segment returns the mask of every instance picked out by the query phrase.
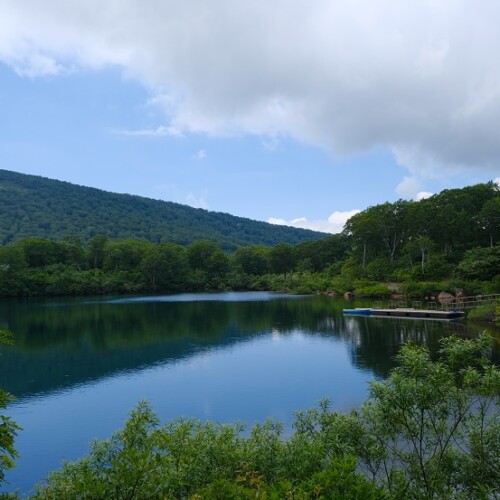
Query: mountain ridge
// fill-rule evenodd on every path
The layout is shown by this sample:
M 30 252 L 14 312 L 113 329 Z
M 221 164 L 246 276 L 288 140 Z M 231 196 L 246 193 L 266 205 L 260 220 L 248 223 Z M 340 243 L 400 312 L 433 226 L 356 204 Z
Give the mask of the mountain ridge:
M 29 236 L 58 240 L 68 235 L 77 235 L 85 242 L 98 234 L 103 234 L 112 240 L 127 239 L 143 239 L 156 243 L 171 242 L 186 245 L 198 240 L 209 240 L 218 243 L 223 249 L 231 251 L 240 246 L 260 244 L 270 246 L 283 242 L 292 244 L 324 238 L 328 234 L 308 230 L 271 224 L 221 212 L 214 212 L 169 201 L 157 200 L 136 195 L 115 193 L 93 187 L 83 186 L 63 181 L 0 169 L 0 245 L 4 245 Z

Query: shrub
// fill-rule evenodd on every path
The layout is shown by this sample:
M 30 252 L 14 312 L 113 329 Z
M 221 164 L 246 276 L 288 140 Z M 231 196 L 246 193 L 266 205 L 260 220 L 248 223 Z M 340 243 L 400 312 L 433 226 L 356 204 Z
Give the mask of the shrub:
M 390 296 L 391 292 L 388 288 L 386 284 L 379 283 L 373 282 L 367 282 L 364 281 L 360 282 L 355 282 L 354 289 L 356 297 L 375 298 L 386 298 Z
M 51 474 L 46 485 L 38 487 L 35 497 L 49 499 L 80 498 L 244 498 L 309 498 L 350 499 L 493 498 L 500 490 L 500 476 L 498 466 L 500 459 L 500 370 L 487 360 L 492 339 L 483 334 L 476 339 L 444 338 L 441 342 L 440 359 L 433 361 L 426 347 L 407 344 L 397 357 L 399 364 L 385 381 L 371 382 L 369 398 L 360 410 L 346 414 L 329 411 L 327 402 L 322 402 L 318 408 L 296 413 L 293 434 L 287 439 L 283 438 L 283 424 L 271 421 L 256 426 L 245 436 L 241 425 L 217 425 L 196 420 L 177 420 L 160 427 L 157 417 L 143 401 L 132 412 L 123 430 L 117 432 L 107 441 L 95 442 L 88 456 Z

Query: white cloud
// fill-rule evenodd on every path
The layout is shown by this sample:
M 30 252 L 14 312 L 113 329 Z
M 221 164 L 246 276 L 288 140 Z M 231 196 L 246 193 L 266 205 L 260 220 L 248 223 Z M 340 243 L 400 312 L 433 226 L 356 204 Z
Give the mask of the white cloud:
M 233 134 L 244 133 L 290 137 L 339 153 L 364 152 L 375 147 L 389 147 L 414 178 L 441 175 L 446 171 L 466 168 L 497 169 L 500 159 L 500 31 L 498 27 L 500 4 L 497 0 L 482 0 L 481 5 L 461 0 L 357 0 L 350 2 L 311 0 L 260 2 L 213 0 L 208 4 L 200 0 L 164 0 L 105 2 L 98 0 L 25 0 L 0 2 L 0 59 L 24 76 L 49 75 L 89 68 L 120 67 L 127 76 L 138 79 L 151 90 L 151 101 L 163 107 L 172 130 L 213 134 Z M 151 130 L 130 135 L 161 135 L 163 130 Z
M 499 186 L 500 188 L 500 177 L 496 177 L 493 182 Z
M 267 221 L 268 223 L 276 225 L 287 225 L 287 221 L 283 219 L 279 218 L 270 217 Z
M 140 136 L 159 137 L 170 136 L 177 137 L 181 137 L 182 135 L 181 131 L 174 127 L 159 126 L 159 127 L 152 129 L 142 129 L 134 130 L 118 129 L 112 130 L 112 133 L 119 135 L 132 136 Z
M 206 150 L 202 149 L 200 150 L 191 157 L 194 159 L 199 160 L 203 160 L 207 157 L 207 153 Z
M 430 198 L 434 193 L 423 191 L 421 191 L 416 194 L 414 198 L 414 201 L 419 201 L 425 199 Z
M 186 197 L 186 203 L 192 207 L 197 208 L 201 208 L 207 210 L 209 209 L 209 206 L 205 198 L 205 196 L 197 196 L 193 193 L 189 193 Z
M 296 218 L 289 221 L 279 218 L 270 217 L 267 222 L 272 224 L 283 225 L 328 233 L 340 233 L 348 219 L 361 211 L 356 209 L 354 210 L 341 212 L 337 211 L 333 212 L 326 220 L 317 220 L 309 221 L 307 218 L 303 217 Z
M 419 180 L 414 177 L 404 177 L 403 181 L 400 182 L 396 188 L 396 192 L 401 196 L 405 198 L 413 198 L 418 193 L 421 188 L 421 184 Z

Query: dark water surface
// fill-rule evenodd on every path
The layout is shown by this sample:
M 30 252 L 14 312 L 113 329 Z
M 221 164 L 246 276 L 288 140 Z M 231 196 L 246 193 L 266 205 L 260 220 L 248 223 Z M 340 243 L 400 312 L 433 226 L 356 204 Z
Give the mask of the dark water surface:
M 324 297 L 296 297 L 260 292 L 122 298 L 13 300 L 0 302 L 0 328 L 7 328 L 15 333 L 15 345 L 0 347 L 0 386 L 17 397 L 6 412 L 23 428 L 15 442 L 20 455 L 15 469 L 7 473 L 8 484 L 2 490 L 26 493 L 65 460 L 73 460 L 86 454 L 92 438 L 105 438 L 122 425 L 130 410 L 141 400 L 148 400 L 163 422 L 181 416 L 225 422 L 241 421 L 250 424 L 273 417 L 291 426 L 294 411 L 315 406 L 322 398 L 330 398 L 333 409 L 346 410 L 360 405 L 367 395 L 368 381 L 386 376 L 394 363 L 393 358 L 403 342 L 410 339 L 436 348 L 439 337 L 453 333 L 468 334 L 461 323 L 342 316 L 343 301 Z

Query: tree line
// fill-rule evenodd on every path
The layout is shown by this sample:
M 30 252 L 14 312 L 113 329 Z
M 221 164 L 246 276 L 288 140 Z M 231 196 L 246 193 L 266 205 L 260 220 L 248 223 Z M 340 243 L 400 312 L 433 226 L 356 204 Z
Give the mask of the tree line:
M 446 190 L 429 198 L 416 202 L 400 200 L 370 207 L 349 219 L 342 233 L 296 244 L 280 243 L 273 246 L 256 245 L 239 246 L 233 253 L 211 240 L 199 240 L 184 246 L 174 242 L 160 243 L 136 239 L 114 240 L 104 235 L 96 235 L 85 243 L 77 236 L 67 236 L 58 241 L 37 237 L 27 237 L 0 248 L 0 296 L 45 295 L 76 295 L 237 290 L 280 290 L 310 293 L 317 291 L 352 292 L 366 296 L 386 295 L 391 292 L 383 282 L 397 282 L 408 295 L 424 296 L 431 290 L 464 288 L 467 294 L 500 292 L 500 192 L 497 185 L 491 182 L 459 189 Z
M 286 279 L 287 275 L 297 269 L 319 272 L 345 255 L 348 248 L 347 239 L 342 235 L 334 235 L 323 240 L 296 245 L 282 243 L 272 247 L 258 246 L 241 247 L 232 254 L 224 252 L 216 243 L 204 240 L 194 242 L 185 247 L 174 243 L 155 244 L 144 240 L 131 240 L 113 241 L 102 235 L 96 235 L 84 246 L 78 237 L 67 237 L 58 242 L 36 237 L 30 237 L 0 248 L 0 296 L 42 295 L 78 295 L 120 293 L 148 293 L 194 291 L 211 291 L 233 289 L 267 289 L 271 286 L 265 276 L 279 275 Z
M 354 261 L 361 268 L 358 272 L 375 278 L 398 277 L 398 273 L 405 277 L 412 276 L 421 278 L 427 275 L 439 277 L 449 275 L 452 268 L 460 263 L 466 252 L 478 247 L 488 247 L 492 248 L 500 242 L 500 193 L 499 186 L 492 182 L 458 189 L 446 190 L 429 198 L 416 202 L 400 200 L 394 203 L 385 203 L 371 207 L 352 217 L 346 224 L 344 232 L 351 237 Z

